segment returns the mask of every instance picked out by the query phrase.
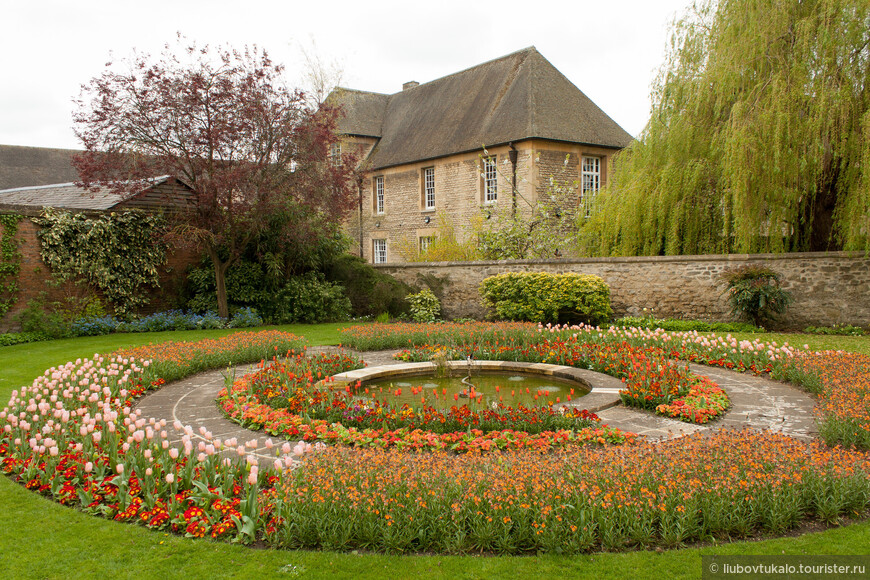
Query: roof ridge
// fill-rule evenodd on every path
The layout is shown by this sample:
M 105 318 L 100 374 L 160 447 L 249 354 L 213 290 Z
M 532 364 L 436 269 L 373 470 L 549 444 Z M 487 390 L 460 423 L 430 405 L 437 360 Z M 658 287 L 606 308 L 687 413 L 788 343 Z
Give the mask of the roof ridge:
M 368 91 L 359 89 L 355 89 L 346 87 L 337 86 L 332 89 L 331 93 L 337 91 L 353 92 L 358 93 L 389 97 L 392 93 L 382 93 L 374 91 Z
M 0 145 L 0 152 L 4 149 L 10 148 L 27 149 L 35 149 L 39 150 L 50 151 L 68 152 L 81 153 L 85 151 L 82 149 L 74 149 L 55 147 L 47 147 L 31 145 L 2 144 L 1 144 Z
M 0 193 L 15 192 L 19 191 L 36 190 L 50 188 L 68 187 L 75 186 L 75 182 L 69 182 L 65 183 L 61 183 L 44 185 L 36 186 L 27 186 L 0 190 Z
M 421 88 L 436 82 L 456 76 L 493 63 L 513 57 L 524 52 L 540 54 L 534 45 L 530 46 L 513 52 L 466 68 L 419 84 L 417 86 L 392 93 L 391 97 Z
M 51 188 L 72 187 L 77 187 L 81 189 L 86 189 L 77 185 L 77 182 L 63 182 L 65 183 L 60 183 L 35 186 L 27 186 L 0 190 L 0 193 L 17 192 L 21 191 L 38 190 Z M 155 185 L 159 185 L 171 177 L 168 175 L 162 175 L 151 178 L 147 178 L 142 181 L 150 182 Z M 132 180 L 125 180 L 120 183 L 130 183 Z M 116 183 L 119 181 L 114 181 L 110 183 Z

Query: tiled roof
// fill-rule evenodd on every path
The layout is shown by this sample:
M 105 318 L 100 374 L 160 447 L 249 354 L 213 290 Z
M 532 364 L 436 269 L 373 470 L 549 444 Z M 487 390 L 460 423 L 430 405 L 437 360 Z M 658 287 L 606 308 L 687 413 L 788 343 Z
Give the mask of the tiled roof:
M 10 206 L 39 208 L 46 207 L 98 211 L 108 210 L 127 200 L 131 196 L 123 196 L 105 189 L 95 192 L 79 187 L 72 183 L 57 184 L 0 190 L 0 206 Z M 164 183 L 169 179 L 166 175 L 155 179 L 149 188 Z
M 345 134 L 374 136 L 381 138 L 369 156 L 370 168 L 375 169 L 435 158 L 525 139 L 536 138 L 616 148 L 626 147 L 633 138 L 588 98 L 534 48 L 530 47 L 454 74 L 389 95 L 341 89 L 333 95 L 344 107 L 347 116 L 339 122 L 339 130 Z
M 71 157 L 80 151 L 73 150 L 6 145 L 0 145 L 0 190 L 23 187 L 55 184 L 75 181 L 78 177 L 78 172 L 71 166 Z
M 341 88 L 330 98 L 337 99 L 342 105 L 344 114 L 339 123 L 340 130 L 343 134 L 372 137 L 380 137 L 384 113 L 391 95 Z

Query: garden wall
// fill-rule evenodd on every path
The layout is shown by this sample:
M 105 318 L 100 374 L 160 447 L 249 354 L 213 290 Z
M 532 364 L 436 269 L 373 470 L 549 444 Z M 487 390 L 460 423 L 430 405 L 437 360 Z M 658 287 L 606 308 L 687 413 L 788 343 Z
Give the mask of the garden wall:
M 596 274 L 610 285 L 612 302 L 616 317 L 641 314 L 644 308 L 651 309 L 656 317 L 730 321 L 728 302 L 723 294 L 724 286 L 719 277 L 722 272 L 749 263 L 762 263 L 782 274 L 784 287 L 792 293 L 794 301 L 787 314 L 786 327 L 800 329 L 808 325 L 830 325 L 836 323 L 847 323 L 865 326 L 870 325 L 870 257 L 860 252 L 819 252 L 782 254 L 630 257 L 624 258 L 593 258 L 523 261 L 516 260 L 401 264 L 384 264 L 375 267 L 417 287 L 429 286 L 441 297 L 444 316 L 450 318 L 469 317 L 482 319 L 485 315 L 478 292 L 479 283 L 486 277 L 506 272 L 535 272 Z
M 16 237 L 21 258 L 18 280 L 18 291 L 15 303 L 6 315 L 0 318 L 0 333 L 20 331 L 20 326 L 15 317 L 26 307 L 29 300 L 36 298 L 43 292 L 47 292 L 49 300 L 63 300 L 65 294 L 64 290 L 50 287 L 47 282 L 51 277 L 50 271 L 41 259 L 39 242 L 37 236 L 38 228 L 29 215 L 25 215 L 19 223 Z M 188 265 L 198 260 L 199 254 L 184 248 L 170 248 L 167 252 L 168 261 L 159 271 L 161 288 L 149 291 L 150 303 L 141 310 L 142 314 L 173 308 Z

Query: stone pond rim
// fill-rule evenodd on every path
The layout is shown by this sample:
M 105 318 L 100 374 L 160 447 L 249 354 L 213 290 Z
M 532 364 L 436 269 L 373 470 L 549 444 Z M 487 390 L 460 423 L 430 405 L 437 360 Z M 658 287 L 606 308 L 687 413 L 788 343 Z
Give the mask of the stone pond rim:
M 526 363 L 507 361 L 484 361 L 476 360 L 471 363 L 472 372 L 494 372 L 539 375 L 580 383 L 589 389 L 589 393 L 582 397 L 555 406 L 575 407 L 596 413 L 620 404 L 619 391 L 625 388 L 622 381 L 614 377 L 593 371 L 566 366 L 543 363 Z M 331 377 L 334 385 L 353 385 L 358 382 L 384 378 L 395 378 L 417 376 L 435 371 L 436 365 L 431 362 L 418 362 L 388 365 L 359 369 L 338 374 Z M 446 364 L 449 370 L 460 374 L 468 371 L 469 363 L 465 361 L 448 361 Z

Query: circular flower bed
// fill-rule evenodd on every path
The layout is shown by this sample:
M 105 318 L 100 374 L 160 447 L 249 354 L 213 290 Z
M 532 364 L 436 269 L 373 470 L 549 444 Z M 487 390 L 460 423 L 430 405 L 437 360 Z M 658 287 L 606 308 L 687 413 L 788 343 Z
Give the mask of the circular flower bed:
M 282 437 L 368 447 L 397 447 L 464 452 L 476 449 L 485 450 L 529 448 L 542 449 L 594 443 L 631 443 L 636 435 L 598 424 L 598 418 L 594 413 L 574 408 L 555 409 L 550 406 L 527 408 L 521 405 L 511 407 L 500 403 L 493 406 L 479 405 L 474 401 L 447 409 L 438 409 L 425 403 L 415 408 L 405 405 L 399 407 L 377 398 L 359 399 L 349 385 L 336 386 L 328 380 L 316 383 L 314 379 L 361 367 L 362 362 L 343 355 L 320 355 L 310 360 L 301 355 L 280 363 L 274 363 L 256 373 L 237 380 L 219 394 L 219 403 L 227 416 L 243 425 Z
M 276 463 L 260 466 L 237 441 L 220 441 L 204 431 L 196 444 L 192 428 L 144 418 L 130 406 L 135 395 L 161 385 L 167 372 L 184 374 L 184 368 L 221 367 L 231 361 L 267 359 L 274 343 L 293 344 L 295 338 L 281 333 L 235 336 L 206 343 L 174 345 L 165 351 L 173 366 L 165 366 L 161 349 L 152 347 L 149 361 L 127 354 L 80 360 L 49 370 L 30 386 L 15 392 L 0 414 L 0 466 L 9 477 L 62 503 L 110 518 L 196 537 L 209 536 L 248 543 L 259 539 L 271 546 L 442 552 L 563 553 L 681 545 L 693 541 L 747 536 L 759 532 L 780 533 L 811 517 L 834 523 L 842 516 L 861 517 L 870 506 L 870 462 L 866 453 L 799 442 L 782 435 L 750 431 L 722 431 L 709 436 L 691 435 L 672 442 L 621 446 L 563 444 L 557 432 L 541 444 L 505 444 L 506 452 L 481 454 L 485 441 L 537 436 L 471 430 L 465 433 L 468 453 L 420 452 L 407 447 L 434 449 L 433 433 L 418 432 L 419 440 L 387 437 L 372 443 L 392 449 L 354 449 L 339 445 L 314 454 L 296 470 L 290 442 L 283 445 Z M 841 423 L 843 433 L 856 433 L 856 444 L 866 441 L 868 357 L 844 355 L 833 359 L 807 354 L 778 370 L 806 382 L 816 381 L 824 412 Z M 318 440 L 342 440 L 329 434 L 336 426 L 310 423 Z M 587 442 L 606 443 L 598 427 L 582 430 Z M 170 427 L 183 432 L 178 448 L 170 444 Z M 316 370 L 298 372 L 306 383 L 318 381 Z M 300 443 L 297 454 L 310 449 Z

